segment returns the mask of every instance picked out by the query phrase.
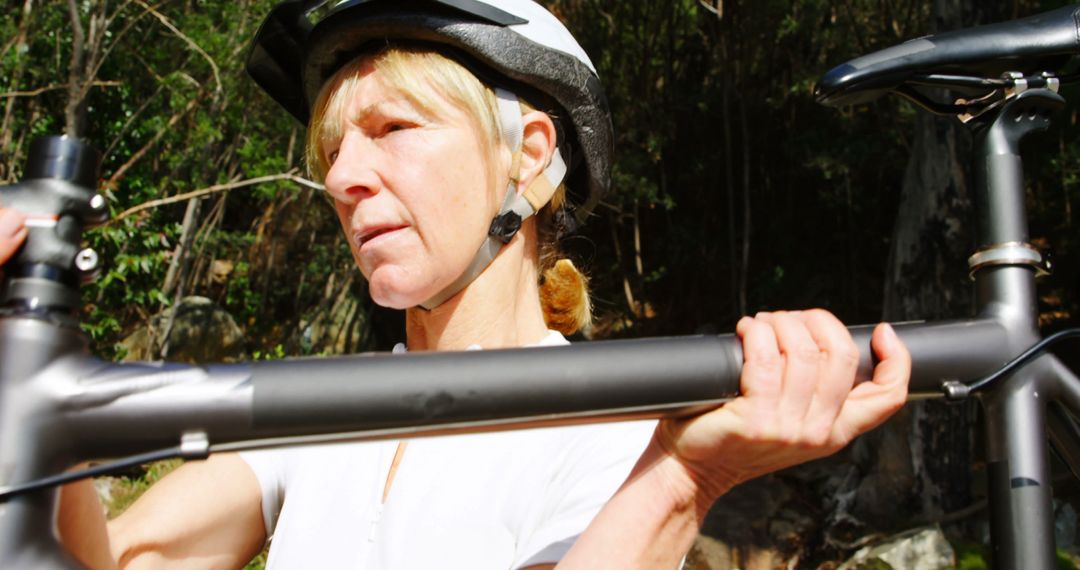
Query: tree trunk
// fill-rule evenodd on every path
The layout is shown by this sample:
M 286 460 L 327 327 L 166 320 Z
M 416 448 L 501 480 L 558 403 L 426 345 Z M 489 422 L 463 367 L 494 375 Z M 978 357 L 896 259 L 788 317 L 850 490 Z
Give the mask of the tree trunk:
M 748 278 L 750 267 L 750 256 L 752 225 L 751 204 L 752 187 L 751 182 L 750 133 L 748 125 L 747 112 L 744 99 L 739 98 L 739 106 L 743 153 L 742 154 L 742 164 L 743 182 L 742 186 L 743 216 L 742 222 L 743 234 L 740 267 L 740 277 L 738 298 L 739 304 L 739 316 L 748 315 Z
M 974 251 L 974 217 L 970 198 L 972 142 L 971 133 L 954 119 L 921 112 L 916 117 L 913 149 L 902 184 L 900 205 L 893 232 L 885 282 L 884 321 L 945 318 L 969 315 L 973 306 L 972 287 L 967 275 L 966 257 Z M 935 520 L 971 505 L 974 421 L 976 412 L 973 405 L 949 405 L 938 402 L 922 402 L 910 405 L 884 427 L 857 443 L 855 454 L 870 471 L 858 484 L 853 512 L 861 520 L 892 525 Z M 973 0 L 938 0 L 933 4 L 931 33 L 976 25 L 996 19 L 991 11 L 1002 1 L 978 3 Z
M 735 193 L 732 130 L 730 115 L 730 95 L 732 88 L 729 79 L 725 78 L 724 82 L 722 102 L 722 111 L 724 138 L 725 193 L 727 208 L 728 249 L 731 302 L 732 312 L 739 317 L 744 316 L 745 312 L 740 303 L 740 281 L 739 274 L 741 265 L 737 252 L 736 206 Z
M 86 50 L 86 39 L 77 5 L 75 0 L 69 0 L 69 14 L 71 22 L 72 40 L 68 80 L 68 99 L 65 109 L 65 131 L 68 136 L 77 137 L 82 136 L 85 120 L 85 100 L 82 90 L 85 70 Z
M 68 7 L 72 36 L 72 44 L 69 62 L 67 87 L 68 97 L 65 107 L 65 131 L 67 135 L 78 137 L 85 135 L 89 93 L 96 80 L 97 71 L 104 55 L 103 47 L 109 20 L 107 16 L 108 5 L 105 0 L 86 3 L 88 14 L 85 30 L 76 0 L 68 0 Z

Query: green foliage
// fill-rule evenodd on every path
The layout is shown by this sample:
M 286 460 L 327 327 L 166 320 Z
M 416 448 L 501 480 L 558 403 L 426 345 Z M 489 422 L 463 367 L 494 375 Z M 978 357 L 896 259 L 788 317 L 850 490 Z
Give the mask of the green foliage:
M 242 69 L 249 42 L 261 17 L 277 2 L 273 0 L 242 0 L 235 2 L 157 3 L 151 12 L 143 3 L 78 2 L 83 36 L 102 40 L 88 55 L 80 80 L 95 80 L 86 93 L 84 119 L 77 133 L 103 149 L 102 192 L 108 199 L 113 221 L 86 234 L 86 240 L 105 260 L 99 278 L 84 288 L 84 329 L 91 337 L 95 352 L 110 358 L 119 356 L 118 342 L 183 295 L 206 295 L 228 309 L 252 337 L 251 348 L 264 356 L 298 344 L 299 323 L 325 311 L 328 278 L 336 272 L 350 271 L 350 256 L 343 250 L 333 216 L 309 190 L 286 179 L 202 195 L 185 228 L 186 192 L 290 171 L 302 175 L 303 129 L 251 84 Z M 38 94 L 0 100 L 0 146 L 3 150 L 0 179 L 17 178 L 27 146 L 34 135 L 64 132 L 66 104 L 73 100 L 67 89 L 45 88 L 69 83 L 73 25 L 66 2 L 33 3 L 27 18 L 17 9 L 0 14 L 0 37 L 25 40 L 8 42 L 0 56 L 0 90 Z M 161 198 L 175 201 L 119 217 L 130 209 Z
M 286 357 L 284 346 L 280 344 L 278 344 L 269 351 L 265 352 L 258 350 L 254 351 L 252 355 L 252 359 L 258 361 L 279 360 Z
M 962 542 L 953 545 L 957 563 L 956 570 L 985 570 L 989 568 L 987 560 L 988 550 L 985 546 L 972 543 Z
M 956 570 L 986 570 L 992 567 L 989 561 L 991 554 L 988 546 L 965 542 L 961 542 L 953 545 L 956 556 Z M 1056 553 L 1056 565 L 1059 570 L 1075 570 L 1078 566 L 1078 561 L 1059 548 Z
M 244 570 L 262 570 L 265 568 L 267 560 L 268 549 L 264 549 L 262 552 L 253 559 L 246 565 L 244 566 Z
M 566 248 L 589 263 L 601 321 L 630 322 L 632 334 L 681 333 L 704 326 L 728 330 L 740 314 L 764 307 L 825 305 L 851 321 L 876 321 L 890 229 L 904 171 L 915 109 L 892 98 L 842 112 L 817 106 L 812 85 L 831 65 L 927 32 L 930 2 L 911 0 L 884 5 L 875 1 L 780 0 L 717 2 L 718 14 L 697 0 L 611 3 L 598 0 L 547 0 L 591 54 L 606 85 L 617 131 L 613 186 L 594 220 Z M 244 0 L 237 2 L 163 3 L 151 14 L 135 3 L 82 2 L 80 25 L 106 20 L 94 86 L 88 90 L 83 134 L 104 149 L 103 188 L 114 216 L 144 203 L 208 187 L 302 169 L 303 130 L 246 79 L 242 69 L 249 39 L 274 0 Z M 301 339 L 306 324 L 325 318 L 352 262 L 321 199 L 290 181 L 280 180 L 201 196 L 188 229 L 182 226 L 188 202 L 181 200 L 131 214 L 90 232 L 86 239 L 106 260 L 100 278 L 85 288 L 86 329 L 100 355 L 116 357 L 116 342 L 183 295 L 203 294 L 227 308 L 247 332 L 252 351 L 321 352 L 327 348 Z M 0 32 L 14 39 L 25 26 L 25 45 L 12 41 L 0 56 L 0 89 L 23 92 L 67 83 L 72 41 L 66 4 L 36 3 L 26 26 L 19 9 L 0 15 Z M 1065 254 L 1077 251 L 1076 232 L 1069 232 L 1080 173 L 1074 120 L 1038 158 L 1036 235 L 1064 235 Z M 55 89 L 0 101 L 2 178 L 15 178 L 32 135 L 63 130 L 68 91 Z M 368 348 L 395 340 L 357 332 Z M 1057 296 L 1065 312 L 1075 304 L 1067 287 Z M 651 318 L 629 304 L 628 290 L 636 303 L 652 306 Z M 1018 3 L 1017 14 L 1038 11 L 1036 1 Z M 373 310 L 365 299 L 357 328 Z

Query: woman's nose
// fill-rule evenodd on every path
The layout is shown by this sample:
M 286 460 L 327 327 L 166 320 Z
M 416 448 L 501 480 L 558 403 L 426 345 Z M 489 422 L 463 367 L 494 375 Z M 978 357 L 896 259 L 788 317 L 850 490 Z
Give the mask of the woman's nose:
M 377 173 L 372 167 L 371 149 L 366 149 L 363 141 L 358 137 L 347 134 L 338 148 L 336 157 L 329 168 L 324 181 L 328 193 L 338 202 L 355 203 L 378 192 L 381 183 Z

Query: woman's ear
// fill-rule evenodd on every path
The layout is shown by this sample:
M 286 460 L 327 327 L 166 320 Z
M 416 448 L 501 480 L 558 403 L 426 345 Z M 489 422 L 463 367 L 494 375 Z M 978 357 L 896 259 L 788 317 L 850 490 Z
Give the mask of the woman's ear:
M 523 138 L 518 175 L 518 194 L 525 192 L 537 177 L 541 175 L 549 165 L 557 143 L 556 129 L 550 116 L 540 111 L 532 111 L 522 116 L 523 126 Z

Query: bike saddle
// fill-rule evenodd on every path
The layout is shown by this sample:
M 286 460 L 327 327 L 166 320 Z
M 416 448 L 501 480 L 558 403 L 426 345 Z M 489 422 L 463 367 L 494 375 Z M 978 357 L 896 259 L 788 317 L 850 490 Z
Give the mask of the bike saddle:
M 1000 87 L 999 82 L 970 77 L 997 78 L 1006 72 L 1018 72 L 1028 75 L 1061 70 L 1072 54 L 1080 52 L 1080 3 L 1019 20 L 970 28 L 922 37 L 857 58 L 832 69 L 821 79 L 815 91 L 817 102 L 836 107 L 869 102 L 891 91 L 912 96 L 911 90 L 916 85 L 935 84 L 977 92 Z

